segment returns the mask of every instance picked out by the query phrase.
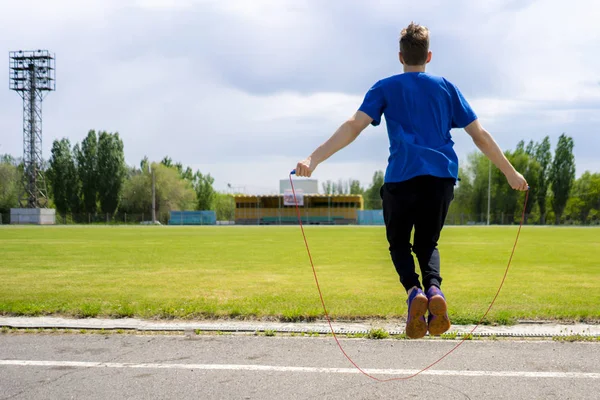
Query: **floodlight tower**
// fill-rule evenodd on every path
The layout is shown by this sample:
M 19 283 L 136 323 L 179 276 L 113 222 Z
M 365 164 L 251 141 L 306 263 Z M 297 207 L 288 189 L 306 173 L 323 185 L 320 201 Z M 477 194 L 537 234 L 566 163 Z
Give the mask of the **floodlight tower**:
M 23 100 L 23 161 L 24 165 L 23 184 L 24 191 L 20 197 L 21 207 L 28 208 L 44 208 L 47 204 L 47 190 L 43 171 L 42 142 L 42 101 L 49 92 L 55 90 L 55 56 L 46 50 L 25 51 L 21 50 L 9 52 L 9 69 L 10 89 L 19 93 Z

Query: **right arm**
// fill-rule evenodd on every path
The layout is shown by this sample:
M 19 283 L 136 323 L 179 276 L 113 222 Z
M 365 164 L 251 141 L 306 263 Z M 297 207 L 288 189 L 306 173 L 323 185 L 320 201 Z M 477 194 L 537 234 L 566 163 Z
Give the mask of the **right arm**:
M 518 172 L 515 169 L 506 157 L 489 132 L 484 129 L 478 119 L 476 119 L 464 128 L 465 130 L 471 137 L 476 146 L 493 162 L 495 166 L 499 168 L 506 177 L 511 187 L 516 190 L 526 191 L 528 188 L 527 180 Z
M 369 89 L 359 109 L 353 116 L 343 123 L 329 139 L 320 146 L 307 158 L 297 164 L 296 171 L 296 175 L 302 177 L 310 177 L 316 167 L 337 152 L 347 146 L 355 140 L 365 128 L 371 124 L 378 125 L 385 108 L 386 102 L 381 81 L 379 81 Z
M 360 133 L 374 120 L 362 111 L 357 111 L 352 117 L 342 124 L 330 138 L 320 146 L 305 160 L 298 162 L 296 169 L 296 175 L 302 177 L 310 177 L 312 173 L 318 165 L 354 141 L 360 134 Z

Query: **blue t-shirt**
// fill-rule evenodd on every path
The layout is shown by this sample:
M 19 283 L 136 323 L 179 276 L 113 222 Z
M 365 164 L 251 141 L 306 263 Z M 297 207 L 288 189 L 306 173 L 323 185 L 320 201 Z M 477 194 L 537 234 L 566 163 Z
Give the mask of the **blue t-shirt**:
M 464 128 L 478 118 L 457 87 L 444 78 L 420 72 L 410 72 L 393 76 L 379 81 L 368 91 L 359 110 L 373 118 L 372 126 L 380 125 L 382 113 L 385 116 L 390 144 L 390 154 L 384 182 L 401 182 L 422 175 L 430 175 L 438 177 L 458 179 L 458 158 L 453 148 L 454 143 L 450 133 L 451 128 Z

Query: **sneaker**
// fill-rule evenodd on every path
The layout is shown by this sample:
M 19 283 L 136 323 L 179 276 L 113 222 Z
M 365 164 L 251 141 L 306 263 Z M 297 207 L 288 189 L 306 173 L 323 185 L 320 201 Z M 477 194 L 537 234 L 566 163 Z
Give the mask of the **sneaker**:
M 406 327 L 406 334 L 408 338 L 416 339 L 424 337 L 427 331 L 428 327 L 424 316 L 428 308 L 428 302 L 427 298 L 421 289 L 417 288 L 412 291 L 407 301 L 408 307 L 408 313 Z
M 441 290 L 437 286 L 433 286 L 428 289 L 427 294 L 429 314 L 428 319 L 428 326 L 429 334 L 435 336 L 442 334 L 450 329 L 451 325 L 447 312 L 447 304 L 444 296 Z

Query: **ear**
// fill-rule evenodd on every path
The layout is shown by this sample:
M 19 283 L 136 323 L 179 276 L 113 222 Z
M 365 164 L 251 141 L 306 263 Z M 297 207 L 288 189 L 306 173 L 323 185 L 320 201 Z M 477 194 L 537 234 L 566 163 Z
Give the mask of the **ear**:
M 430 51 L 429 50 L 427 58 L 426 63 L 430 63 L 430 62 L 432 58 L 432 52 Z
M 399 59 L 401 64 L 404 65 L 405 63 L 401 52 L 399 52 Z

